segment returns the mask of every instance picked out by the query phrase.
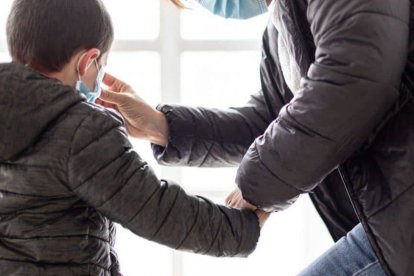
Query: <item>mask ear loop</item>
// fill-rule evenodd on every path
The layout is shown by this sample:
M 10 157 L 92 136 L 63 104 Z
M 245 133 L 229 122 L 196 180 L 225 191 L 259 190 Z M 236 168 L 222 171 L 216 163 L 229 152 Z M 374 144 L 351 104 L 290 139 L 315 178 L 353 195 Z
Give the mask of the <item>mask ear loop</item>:
M 99 72 L 101 70 L 103 66 L 99 67 L 99 62 L 98 64 L 97 59 L 94 59 L 94 62 Z
M 77 64 L 77 68 L 78 80 L 81 81 L 80 70 L 81 69 L 79 69 L 82 58 L 88 53 L 86 51 L 79 59 L 78 63 Z M 96 62 L 97 64 L 96 59 L 94 59 L 88 66 L 87 64 L 87 69 L 89 68 L 92 62 Z
M 94 62 L 98 72 L 98 77 L 101 71 L 104 67 L 104 65 L 100 66 L 96 58 L 94 61 Z

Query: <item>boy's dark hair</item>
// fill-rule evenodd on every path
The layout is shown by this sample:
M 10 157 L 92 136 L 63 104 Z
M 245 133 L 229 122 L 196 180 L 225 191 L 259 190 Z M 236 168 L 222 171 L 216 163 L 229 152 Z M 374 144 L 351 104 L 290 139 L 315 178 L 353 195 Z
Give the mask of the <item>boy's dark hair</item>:
M 37 69 L 52 72 L 57 72 L 61 70 L 79 50 L 86 49 L 97 48 L 103 53 L 109 51 L 113 41 L 114 32 L 111 19 L 101 0 L 14 0 L 7 24 L 7 40 L 10 53 L 13 59 L 13 61 L 28 64 Z

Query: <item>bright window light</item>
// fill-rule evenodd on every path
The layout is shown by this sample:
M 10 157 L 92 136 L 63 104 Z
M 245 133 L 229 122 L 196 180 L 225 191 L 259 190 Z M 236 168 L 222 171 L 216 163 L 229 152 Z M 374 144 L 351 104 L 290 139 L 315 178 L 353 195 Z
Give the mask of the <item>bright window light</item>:
M 160 7 L 160 0 L 103 0 L 112 17 L 116 34 L 116 38 L 120 40 L 135 40 L 139 39 L 146 40 L 151 40 L 157 38 L 159 31 Z

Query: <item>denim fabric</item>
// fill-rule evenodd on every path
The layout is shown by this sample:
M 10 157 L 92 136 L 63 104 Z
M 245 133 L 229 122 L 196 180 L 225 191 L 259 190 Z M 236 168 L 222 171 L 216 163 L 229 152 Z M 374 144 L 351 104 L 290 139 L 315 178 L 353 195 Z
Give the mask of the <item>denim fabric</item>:
M 349 232 L 346 236 L 341 239 L 331 248 L 308 267 L 298 275 L 303 276 L 314 276 L 318 275 L 341 276 L 386 276 L 386 274 L 382 268 L 369 242 L 366 234 L 361 224 L 358 224 L 354 229 Z

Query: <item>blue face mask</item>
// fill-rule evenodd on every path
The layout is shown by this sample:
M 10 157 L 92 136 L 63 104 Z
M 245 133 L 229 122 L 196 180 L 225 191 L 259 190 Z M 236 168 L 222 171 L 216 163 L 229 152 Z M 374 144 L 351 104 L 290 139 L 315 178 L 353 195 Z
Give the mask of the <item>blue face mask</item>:
M 84 96 L 86 96 L 88 102 L 91 103 L 95 103 L 96 100 L 100 97 L 101 93 L 101 86 L 103 79 L 105 75 L 105 71 L 103 65 L 99 70 L 99 66 L 96 60 L 94 60 L 95 64 L 99 71 L 97 77 L 93 91 L 90 91 L 86 84 L 82 81 L 80 76 L 79 75 L 79 79 L 76 84 L 76 89 L 81 92 Z M 79 68 L 78 71 L 79 73 Z
M 265 13 L 268 11 L 266 0 L 196 0 L 199 4 L 214 14 L 225 18 L 240 19 L 248 19 L 255 16 Z

